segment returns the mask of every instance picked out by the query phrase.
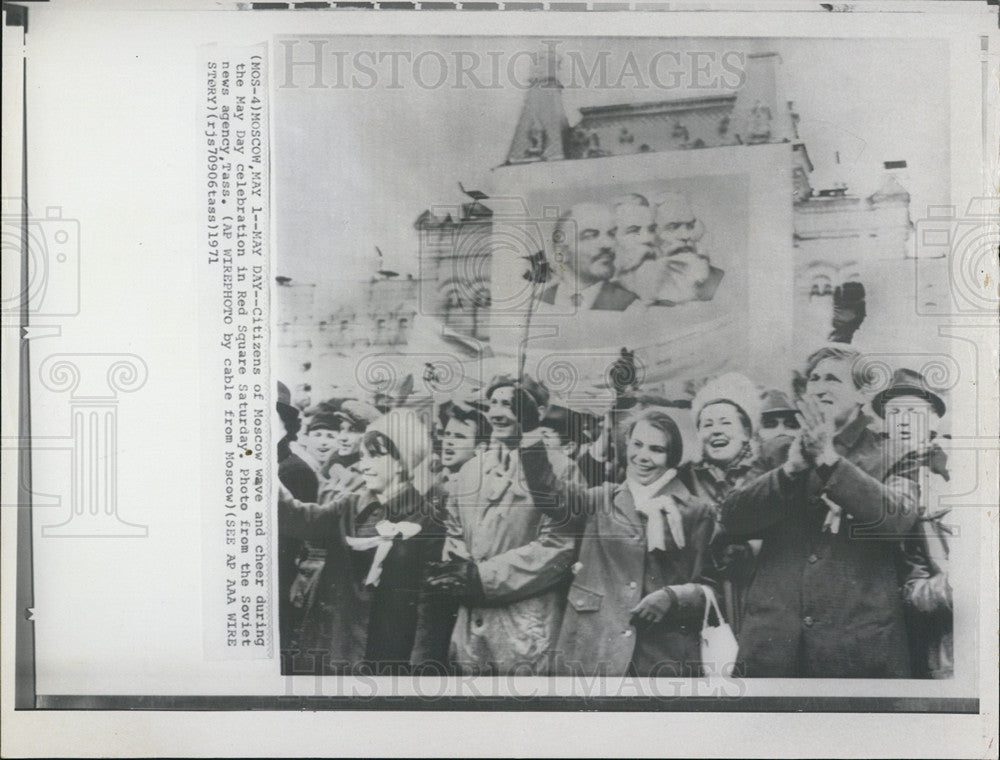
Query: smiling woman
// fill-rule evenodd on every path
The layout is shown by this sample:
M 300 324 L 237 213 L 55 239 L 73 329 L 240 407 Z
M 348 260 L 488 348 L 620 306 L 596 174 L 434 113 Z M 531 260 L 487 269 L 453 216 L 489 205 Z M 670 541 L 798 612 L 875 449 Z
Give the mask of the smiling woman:
M 681 441 L 679 432 L 670 417 L 663 413 L 646 415 L 634 421 L 627 433 L 627 476 L 644 486 L 648 486 L 658 480 L 679 463 L 681 456 Z
M 682 455 L 682 438 L 675 422 L 666 410 L 653 407 L 641 411 L 626 429 L 626 480 L 609 491 L 604 485 L 586 489 L 556 478 L 546 457 L 533 461 L 524 471 L 531 492 L 560 494 L 556 502 L 568 508 L 569 515 L 559 515 L 561 524 L 580 538 L 577 571 L 568 594 L 568 604 L 556 649 L 556 673 L 563 675 L 635 675 L 641 677 L 692 677 L 715 671 L 730 663 L 701 663 L 699 625 L 706 604 L 703 584 L 710 583 L 711 565 L 707 550 L 714 523 L 711 505 L 691 493 L 676 475 Z
M 686 463 L 680 470 L 679 476 L 690 490 L 706 500 L 717 510 L 720 503 L 734 490 L 766 472 L 768 466 L 758 454 L 755 437 L 759 427 L 760 405 L 756 388 L 748 378 L 737 373 L 729 373 L 707 383 L 697 394 L 692 403 L 692 415 L 701 445 L 701 460 Z M 720 574 L 726 615 L 737 634 L 742 623 L 743 607 L 748 587 L 753 574 L 754 550 L 749 543 L 735 543 L 725 548 L 716 559 Z
M 373 421 L 361 439 L 359 469 L 364 487 L 338 496 L 333 501 L 321 504 L 300 502 L 282 487 L 279 500 L 279 520 L 283 532 L 290 536 L 307 537 L 323 545 L 327 557 L 306 611 L 298 651 L 303 654 L 291 658 L 289 673 L 329 674 L 334 673 L 407 672 L 426 607 L 420 603 L 420 587 L 427 562 L 439 556 L 444 535 L 414 481 L 425 466 L 431 450 L 429 434 L 413 410 L 395 409 Z

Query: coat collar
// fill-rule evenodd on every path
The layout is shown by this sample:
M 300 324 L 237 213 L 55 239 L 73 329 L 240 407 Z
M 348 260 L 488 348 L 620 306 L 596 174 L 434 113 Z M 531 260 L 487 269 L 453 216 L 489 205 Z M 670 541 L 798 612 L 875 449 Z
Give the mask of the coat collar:
M 859 407 L 853 419 L 837 432 L 834 437 L 834 443 L 846 451 L 852 450 L 872 422 L 871 418 L 864 414 Z
M 748 454 L 735 464 L 729 467 L 723 468 L 711 462 L 705 457 L 692 463 L 693 469 L 698 473 L 699 477 L 708 477 L 714 484 L 724 483 L 728 474 L 733 473 L 739 477 L 744 475 L 758 465 L 760 457 L 759 451 L 751 440 Z
M 665 491 L 670 482 L 677 476 L 677 470 L 673 468 L 667 470 L 654 482 L 646 486 L 642 486 L 638 482 L 629 480 L 626 476 L 625 486 L 626 485 L 635 502 L 637 496 L 637 492 L 644 498 L 652 499 L 661 495 L 661 492 Z

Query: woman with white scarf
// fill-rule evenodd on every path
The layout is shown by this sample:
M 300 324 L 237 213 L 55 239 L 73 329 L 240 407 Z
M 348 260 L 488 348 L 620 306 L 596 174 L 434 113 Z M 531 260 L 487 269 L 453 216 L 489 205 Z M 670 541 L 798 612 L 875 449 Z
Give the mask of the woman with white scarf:
M 283 674 L 376 673 L 407 672 L 424 609 L 419 595 L 427 562 L 440 556 L 444 534 L 424 493 L 429 482 L 428 462 L 432 444 L 426 428 L 412 410 L 394 409 L 371 423 L 362 437 L 358 489 L 339 495 L 335 500 L 321 504 L 300 502 L 279 486 L 279 529 L 282 533 L 318 543 L 326 549 L 326 560 L 306 612 L 297 656 L 283 664 Z
M 712 507 L 692 495 L 675 474 L 682 457 L 682 439 L 674 420 L 662 409 L 648 408 L 633 419 L 626 429 L 626 479 L 621 485 L 608 483 L 588 490 L 558 480 L 542 466 L 524 472 L 530 489 L 539 494 L 556 493 L 552 512 L 561 514 L 564 528 L 581 534 L 580 550 L 556 651 L 556 674 L 658 677 L 694 677 L 702 675 L 699 637 L 705 602 L 705 571 L 711 569 L 708 547 L 713 529 Z

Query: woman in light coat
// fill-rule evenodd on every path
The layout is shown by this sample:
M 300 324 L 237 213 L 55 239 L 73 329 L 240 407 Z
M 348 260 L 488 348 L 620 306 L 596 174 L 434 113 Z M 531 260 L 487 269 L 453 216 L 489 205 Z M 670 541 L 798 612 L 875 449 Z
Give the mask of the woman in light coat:
M 700 627 L 704 611 L 706 574 L 711 564 L 708 549 L 713 529 L 713 511 L 707 503 L 694 497 L 675 474 L 682 457 L 682 437 L 672 418 L 664 410 L 649 408 L 638 414 L 626 428 L 626 479 L 621 485 L 608 484 L 588 489 L 557 481 L 543 465 L 524 472 L 533 493 L 555 492 L 553 514 L 561 512 L 562 529 L 582 533 L 579 556 L 556 649 L 556 673 L 565 674 L 659 677 L 693 677 L 701 675 Z

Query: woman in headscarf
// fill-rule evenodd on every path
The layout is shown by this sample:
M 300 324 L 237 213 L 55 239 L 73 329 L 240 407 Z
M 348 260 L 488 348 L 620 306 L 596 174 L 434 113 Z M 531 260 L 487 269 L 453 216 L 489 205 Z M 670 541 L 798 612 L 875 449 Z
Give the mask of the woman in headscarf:
M 720 504 L 732 491 L 771 469 L 765 462 L 771 460 L 760 455 L 755 437 L 760 422 L 760 394 L 749 379 L 739 373 L 728 373 L 706 383 L 698 392 L 692 402 L 691 414 L 701 446 L 700 457 L 682 466 L 678 476 L 693 493 L 709 502 L 716 512 Z M 734 632 L 739 632 L 745 595 L 753 576 L 755 554 L 760 542 L 739 542 L 732 544 L 721 544 L 715 557 L 722 581 L 725 612 Z M 776 449 L 784 444 L 779 439 L 768 445 Z
M 705 602 L 705 571 L 711 567 L 708 548 L 715 521 L 710 506 L 694 496 L 675 475 L 682 456 L 682 437 L 673 419 L 663 409 L 649 408 L 639 413 L 626 427 L 626 481 L 587 489 L 556 479 L 545 457 L 533 458 L 524 473 L 529 487 L 563 522 L 564 529 L 581 535 L 579 556 L 556 649 L 555 673 L 694 677 L 702 674 L 699 637 Z
M 326 561 L 306 610 L 297 656 L 285 673 L 400 672 L 408 669 L 420 614 L 420 590 L 427 561 L 440 555 L 444 535 L 423 495 L 431 444 L 427 429 L 412 410 L 395 409 L 371 423 L 362 437 L 358 465 L 364 486 L 322 504 L 299 502 L 281 487 L 279 498 L 279 527 L 284 533 L 320 543 L 326 550 Z

